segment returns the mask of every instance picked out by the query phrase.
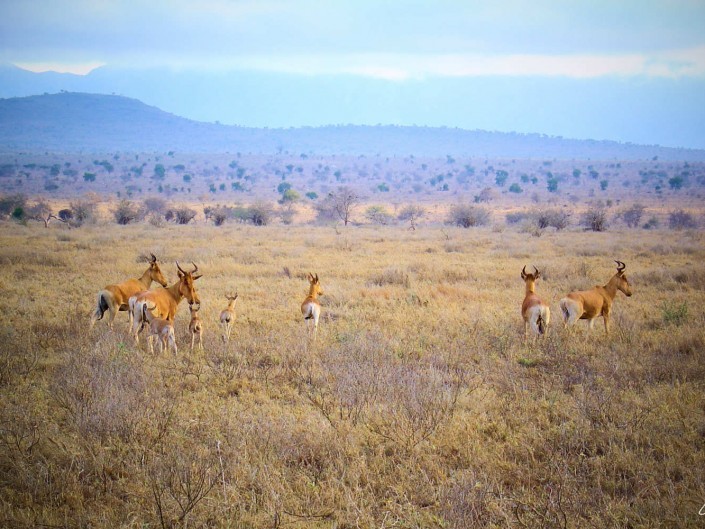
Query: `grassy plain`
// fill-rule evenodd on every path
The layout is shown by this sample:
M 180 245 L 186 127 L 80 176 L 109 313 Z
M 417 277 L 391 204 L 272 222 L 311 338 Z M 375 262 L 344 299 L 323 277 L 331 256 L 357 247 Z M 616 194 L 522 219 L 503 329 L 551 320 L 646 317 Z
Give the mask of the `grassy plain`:
M 321 528 L 387 527 L 449 528 L 484 527 L 702 527 L 698 512 L 705 501 L 705 307 L 705 234 L 701 231 L 624 230 L 599 233 L 570 230 L 531 237 L 514 227 L 466 229 L 428 226 L 411 233 L 403 227 L 216 226 L 87 225 L 79 229 L 8 223 L 0 225 L 1 302 L 0 346 L 0 525 L 16 527 L 281 527 Z M 188 306 L 180 306 L 176 323 L 179 356 L 151 354 L 128 338 L 126 313 L 119 314 L 113 332 L 101 321 L 92 331 L 87 325 L 97 291 L 108 283 L 140 275 L 150 251 L 158 257 L 170 282 L 176 279 L 175 261 L 197 263 L 204 276 L 197 282 L 206 326 L 203 351 L 188 352 Z M 562 329 L 556 301 L 570 290 L 606 283 L 615 270 L 614 259 L 624 260 L 635 295 L 615 299 L 612 336 L 606 337 L 601 322 L 589 333 L 584 322 L 569 330 Z M 537 265 L 544 275 L 536 290 L 551 305 L 554 320 L 544 340 L 523 342 L 519 310 L 525 288 L 519 276 L 523 265 Z M 308 291 L 307 272 L 319 273 L 325 295 L 318 341 L 309 343 L 299 307 Z M 227 293 L 238 291 L 238 317 L 230 344 L 222 342 L 216 321 Z

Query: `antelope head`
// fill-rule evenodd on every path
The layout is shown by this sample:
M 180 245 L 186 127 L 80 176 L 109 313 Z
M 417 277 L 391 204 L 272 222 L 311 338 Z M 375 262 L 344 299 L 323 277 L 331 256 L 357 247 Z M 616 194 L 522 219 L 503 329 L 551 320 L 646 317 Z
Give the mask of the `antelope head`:
M 193 270 L 188 272 L 183 270 L 177 261 L 176 264 L 180 281 L 179 284 L 179 294 L 188 300 L 189 305 L 198 304 L 200 307 L 200 300 L 193 283 L 202 276 L 201 274 L 193 275 L 198 271 L 198 267 L 193 262 Z
M 614 277 L 616 281 L 616 285 L 619 290 L 623 292 L 626 296 L 630 297 L 632 295 L 632 291 L 631 286 L 624 272 L 626 266 L 623 262 L 619 261 L 615 261 L 617 264 L 617 272 Z
M 309 272 L 308 278 L 310 283 L 310 290 L 309 295 L 313 297 L 320 295 L 324 295 L 324 292 L 322 290 L 319 279 L 317 273 L 315 276 Z
M 167 288 L 167 282 L 161 271 L 161 270 L 155 256 L 152 252 L 151 255 L 149 272 L 151 280 L 157 282 L 163 287 Z
M 524 266 L 521 273 L 521 278 L 525 281 L 536 281 L 540 276 L 540 272 L 534 265 L 534 273 L 532 274 L 527 274 L 525 270 L 525 266 Z
M 235 302 L 238 298 L 238 293 L 235 293 L 234 296 L 231 296 L 226 294 L 225 296 L 228 301 L 228 307 L 233 307 L 235 303 Z

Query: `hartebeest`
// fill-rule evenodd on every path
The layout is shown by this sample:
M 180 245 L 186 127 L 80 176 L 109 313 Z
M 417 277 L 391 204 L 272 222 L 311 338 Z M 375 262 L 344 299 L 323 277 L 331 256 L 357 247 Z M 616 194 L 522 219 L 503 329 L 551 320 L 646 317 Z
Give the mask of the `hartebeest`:
M 238 298 L 238 294 L 236 292 L 234 296 L 227 295 L 225 296 L 228 301 L 228 305 L 220 314 L 220 323 L 223 328 L 223 341 L 229 341 L 233 324 L 236 318 L 235 303 Z
M 194 274 L 198 271 L 198 267 L 193 263 L 193 271 L 185 272 L 176 261 L 179 280 L 169 287 L 157 289 L 152 291 L 142 291 L 130 298 L 129 304 L 134 316 L 132 332 L 138 342 L 138 333 L 142 330 L 143 312 L 144 303 L 149 302 L 149 309 L 152 315 L 173 322 L 179 304 L 185 297 L 190 304 L 200 304 L 200 300 L 193 283 L 202 276 Z
M 150 353 L 154 353 L 153 342 L 155 338 L 160 343 L 160 351 L 167 351 L 170 345 L 173 349 L 174 355 L 178 353 L 173 322 L 153 316 L 150 310 L 155 307 L 151 306 L 151 302 L 147 301 L 142 306 L 142 317 L 143 327 L 146 323 L 148 330 L 147 340 Z
M 190 304 L 189 309 L 191 316 L 188 329 L 191 336 L 191 346 L 190 350 L 193 351 L 196 338 L 198 336 L 198 341 L 199 349 L 202 349 L 202 339 L 203 327 L 202 322 L 198 314 L 199 308 L 200 310 L 200 305 Z
M 524 322 L 524 335 L 527 336 L 529 325 L 535 334 L 540 335 L 545 335 L 550 321 L 550 309 L 535 293 L 535 283 L 541 275 L 538 269 L 534 265 L 534 274 L 526 273 L 524 265 L 521 273 L 521 277 L 524 281 L 526 286 L 525 297 L 522 304 L 521 311 Z
M 167 287 L 167 282 L 162 273 L 156 258 L 154 254 L 150 254 L 151 258 L 149 266 L 139 279 L 130 279 L 124 282 L 117 284 L 108 285 L 98 293 L 97 301 L 97 305 L 91 317 L 91 327 L 99 320 L 103 318 L 104 313 L 108 310 L 109 314 L 108 324 L 111 329 L 115 318 L 118 311 L 127 311 L 129 307 L 129 298 L 137 293 L 148 289 L 154 280 L 164 287 Z M 133 314 L 129 312 L 129 322 L 131 327 Z
M 314 337 L 316 336 L 319 318 L 320 319 L 321 307 L 317 297 L 324 294 L 321 287 L 317 273 L 314 277 L 310 272 L 308 276 L 310 287 L 309 293 L 300 307 L 305 320 L 313 320 L 313 325 L 312 332 Z
M 571 292 L 559 302 L 565 326 L 572 325 L 579 319 L 588 319 L 589 329 L 593 328 L 595 319 L 602 315 L 604 320 L 605 332 L 609 335 L 609 319 L 612 305 L 618 290 L 623 292 L 628 297 L 632 295 L 631 287 L 624 272 L 626 265 L 620 261 L 615 261 L 618 265 L 616 273 L 605 286 L 596 286 L 590 290 Z

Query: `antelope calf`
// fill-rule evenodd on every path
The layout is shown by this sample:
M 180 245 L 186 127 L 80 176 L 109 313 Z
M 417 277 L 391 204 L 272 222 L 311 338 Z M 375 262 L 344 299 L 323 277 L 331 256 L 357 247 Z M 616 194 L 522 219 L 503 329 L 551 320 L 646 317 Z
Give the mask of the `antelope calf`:
M 521 311 L 524 322 L 524 337 L 528 335 L 529 325 L 534 334 L 539 335 L 545 335 L 550 321 L 550 309 L 535 293 L 535 282 L 540 278 L 540 272 L 534 265 L 534 274 L 526 273 L 524 265 L 521 273 L 521 277 L 524 281 L 526 286 L 525 297 L 522 304 Z
M 311 330 L 315 339 L 317 333 L 317 329 L 321 311 L 321 307 L 317 297 L 324 294 L 321 287 L 317 273 L 314 277 L 310 272 L 308 276 L 310 287 L 309 293 L 300 307 L 305 320 L 313 320 L 313 328 L 308 332 L 311 333 Z
M 202 322 L 198 315 L 198 312 L 200 308 L 200 303 L 199 305 L 189 304 L 189 310 L 191 315 L 191 319 L 189 325 L 189 332 L 191 335 L 191 347 L 190 351 L 192 352 L 194 348 L 194 344 L 197 336 L 198 340 L 199 349 L 203 350 L 202 349 L 202 337 L 203 327 Z
M 228 301 L 228 305 L 220 314 L 220 323 L 223 328 L 223 335 L 222 337 L 224 341 L 229 341 L 233 324 L 236 318 L 235 303 L 238 297 L 237 293 L 233 296 L 226 295 L 225 297 Z
M 177 348 L 173 323 L 165 319 L 153 316 L 150 310 L 154 308 L 149 306 L 149 303 L 144 303 L 142 307 L 143 314 L 142 325 L 148 327 L 148 331 L 147 340 L 150 353 L 154 353 L 153 341 L 156 339 L 160 344 L 160 352 L 167 351 L 169 347 L 173 348 L 174 355 L 177 355 Z
M 565 326 L 572 325 L 579 319 L 587 319 L 589 328 L 593 328 L 594 322 L 599 316 L 603 317 L 606 334 L 609 334 L 609 319 L 612 305 L 618 291 L 622 291 L 629 298 L 632 294 L 631 286 L 624 272 L 626 265 L 620 261 L 614 261 L 618 264 L 616 273 L 605 286 L 596 286 L 590 290 L 571 292 L 559 302 Z

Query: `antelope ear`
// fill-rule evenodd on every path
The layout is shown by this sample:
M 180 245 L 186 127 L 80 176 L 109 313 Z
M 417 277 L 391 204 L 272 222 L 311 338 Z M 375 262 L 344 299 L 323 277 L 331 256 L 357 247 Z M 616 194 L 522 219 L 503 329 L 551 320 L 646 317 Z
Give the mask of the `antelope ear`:
M 200 275 L 192 276 L 193 281 L 195 281 L 202 277 L 202 274 L 198 274 Z
M 177 270 L 177 273 L 179 278 L 183 278 L 185 274 L 179 270 Z

